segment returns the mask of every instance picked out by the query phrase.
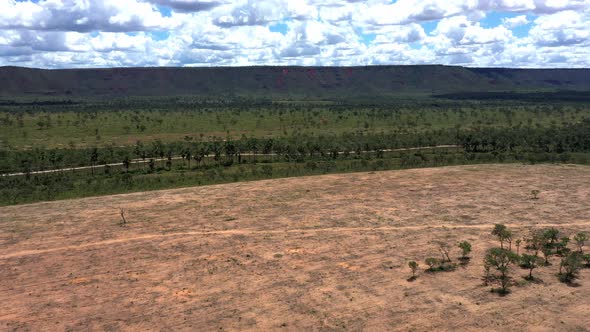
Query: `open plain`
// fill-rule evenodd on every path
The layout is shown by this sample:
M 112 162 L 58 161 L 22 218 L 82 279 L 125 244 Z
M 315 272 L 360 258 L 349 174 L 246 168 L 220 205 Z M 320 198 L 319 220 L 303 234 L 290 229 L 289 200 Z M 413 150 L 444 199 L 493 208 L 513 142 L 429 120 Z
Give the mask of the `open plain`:
M 573 165 L 509 165 L 462 166 L 279 179 L 40 203 L 0 208 L 0 330 L 108 330 L 112 331 L 187 330 L 385 330 L 396 331 L 469 330 L 585 331 L 590 329 L 590 270 L 585 268 L 574 286 L 557 281 L 558 257 L 551 257 L 552 265 L 534 271 L 539 281 L 531 284 L 522 278 L 528 271 L 515 267 L 512 273 L 516 284 L 508 296 L 495 295 L 482 281 L 484 251 L 498 243 L 490 233 L 495 223 L 504 223 L 520 238 L 530 229 L 554 226 L 567 235 L 590 230 L 590 167 Z M 452 272 L 424 273 L 425 257 L 439 257 L 435 241 L 444 241 L 453 245 L 452 258 L 456 260 L 460 250 L 454 245 L 465 239 L 473 244 L 472 260 Z M 419 278 L 409 283 L 409 260 L 420 262 Z M 120 225 L 120 208 L 124 208 L 128 224 Z M 539 199 L 531 199 L 531 190 L 540 190 Z

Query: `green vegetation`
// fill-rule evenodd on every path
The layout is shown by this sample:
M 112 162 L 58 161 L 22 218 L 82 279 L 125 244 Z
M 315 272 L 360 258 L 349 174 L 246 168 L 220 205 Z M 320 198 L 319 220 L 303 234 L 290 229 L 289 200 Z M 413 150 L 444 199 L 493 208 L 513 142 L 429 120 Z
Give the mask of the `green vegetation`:
M 533 270 L 537 268 L 540 264 L 544 263 L 542 259 L 536 255 L 526 254 L 526 253 L 522 255 L 520 259 L 521 267 L 529 270 L 529 274 L 527 278 L 530 280 L 534 279 L 532 274 Z
M 467 241 L 463 241 L 458 243 L 458 247 L 460 248 L 462 252 L 462 256 L 460 258 L 465 261 L 469 259 L 469 254 L 470 254 L 472 249 L 472 245 Z
M 528 270 L 528 275 L 521 277 L 527 282 L 543 282 L 540 279 L 533 277 L 533 270 L 549 266 L 548 261 L 553 255 L 561 257 L 557 277 L 562 282 L 570 284 L 580 277 L 580 270 L 585 267 L 590 268 L 590 254 L 584 255 L 581 250 L 572 251 L 568 246 L 570 237 L 563 236 L 558 243 L 556 239 L 560 232 L 554 227 L 542 230 L 533 229 L 529 236 L 525 238 L 527 245 L 522 255 L 513 252 L 511 248 L 493 247 L 487 250 L 483 260 L 484 273 L 482 278 L 484 286 L 494 285 L 498 287 L 490 290 L 503 296 L 509 294 L 511 286 L 522 286 L 528 284 L 514 281 L 513 274 L 513 266 L 518 265 L 522 268 Z M 449 252 L 450 248 L 444 241 L 437 241 L 438 249 L 442 256 L 442 259 L 431 257 L 426 258 L 425 262 L 428 267 L 425 271 L 431 273 L 444 271 L 449 272 L 456 270 L 456 265 L 451 263 Z M 513 232 L 503 224 L 496 224 L 492 230 L 492 234 L 500 238 L 508 234 L 512 236 Z M 465 260 L 473 247 L 466 241 L 461 241 L 456 245 L 463 251 L 460 260 Z M 579 248 L 579 240 L 586 240 L 585 233 L 579 233 L 573 236 Z M 414 260 L 408 263 L 413 272 L 413 266 L 418 267 Z M 538 251 L 543 251 L 545 259 L 538 256 Z M 522 240 L 516 242 L 519 248 Z M 416 279 L 414 275 L 408 281 Z M 501 241 L 501 245 L 505 242 Z
M 590 107 L 583 101 L 564 101 L 536 102 L 514 99 L 453 100 L 430 97 L 423 93 L 396 95 L 385 94 L 370 98 L 354 95 L 337 98 L 294 98 L 285 93 L 279 97 L 235 94 L 230 96 L 129 97 L 100 100 L 95 97 L 82 97 L 74 93 L 69 97 L 13 97 L 0 100 L 0 174 L 21 173 L 20 175 L 0 177 L 0 205 L 217 183 L 342 172 L 368 171 L 483 163 L 590 163 Z M 46 173 L 37 172 L 52 169 L 61 171 Z M 492 75 L 484 71 L 476 75 Z M 83 169 L 69 170 L 75 167 L 88 167 Z
M 509 273 L 510 269 L 510 266 L 518 261 L 518 257 L 516 254 L 509 250 L 501 248 L 491 248 L 487 253 L 484 259 L 485 261 L 485 265 L 489 266 L 495 269 L 499 273 L 495 275 L 492 275 L 492 279 L 500 285 L 500 289 L 495 290 L 502 294 L 507 294 L 509 291 L 508 286 L 509 288 L 510 280 L 512 279 Z
M 415 276 L 417 269 L 418 271 L 419 264 L 415 261 L 410 261 L 408 264 L 409 268 L 411 269 L 412 275 L 408 280 L 408 281 L 412 281 L 416 279 L 416 274 Z

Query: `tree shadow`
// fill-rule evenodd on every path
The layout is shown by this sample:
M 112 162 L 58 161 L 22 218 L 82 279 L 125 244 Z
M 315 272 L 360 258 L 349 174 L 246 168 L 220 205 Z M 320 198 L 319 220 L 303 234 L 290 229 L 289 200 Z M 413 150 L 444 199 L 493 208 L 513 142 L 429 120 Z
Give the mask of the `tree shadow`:
M 522 276 L 523 279 L 530 283 L 537 284 L 544 284 L 544 281 L 541 279 L 537 277 L 529 277 L 529 275 L 524 275 L 526 276 Z
M 407 277 L 406 281 L 411 282 L 415 281 L 418 277 L 419 276 L 412 276 L 408 278 Z

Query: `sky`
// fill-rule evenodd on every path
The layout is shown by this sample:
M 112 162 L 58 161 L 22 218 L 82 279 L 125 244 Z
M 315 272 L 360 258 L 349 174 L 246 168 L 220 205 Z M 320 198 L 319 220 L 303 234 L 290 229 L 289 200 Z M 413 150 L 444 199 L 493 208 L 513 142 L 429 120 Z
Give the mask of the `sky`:
M 302 65 L 311 66 L 341 66 L 439 64 L 478 67 L 510 67 L 533 68 L 556 67 L 590 67 L 590 0 L 369 0 L 303 0 L 297 1 L 271 0 L 263 1 L 241 0 L 0 0 L 0 66 L 22 66 L 44 68 L 199 66 Z

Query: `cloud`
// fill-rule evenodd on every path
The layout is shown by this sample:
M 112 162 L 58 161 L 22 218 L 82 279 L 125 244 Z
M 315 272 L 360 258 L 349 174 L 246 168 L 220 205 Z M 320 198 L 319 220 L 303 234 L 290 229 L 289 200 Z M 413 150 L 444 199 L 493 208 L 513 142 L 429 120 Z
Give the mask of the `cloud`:
M 574 11 L 566 11 L 540 17 L 534 21 L 534 25 L 530 30 L 529 34 L 534 43 L 540 46 L 549 46 L 551 47 L 583 44 L 587 45 L 590 40 L 590 12 L 584 15 Z
M 509 18 L 503 18 L 502 22 L 504 26 L 510 29 L 512 29 L 529 23 L 529 21 L 526 16 L 527 15 L 522 15 L 518 16 Z
M 115 32 L 142 31 L 149 29 L 172 27 L 170 19 L 165 17 L 150 4 L 131 0 L 104 0 L 100 1 L 92 0 L 81 1 L 73 0 L 43 0 L 36 3 L 30 1 L 18 2 L 11 0 L 0 0 L 0 29 L 22 29 L 48 31 L 67 31 L 88 32 L 96 30 Z
M 223 1 L 217 1 L 213 0 L 209 1 L 178 0 L 147 0 L 149 2 L 163 6 L 166 6 L 180 12 L 193 12 L 206 11 L 226 3 Z
M 388 0 L 304 0 L 298 1 L 276 0 L 48 0 L 30 1 L 0 0 L 0 65 L 21 65 L 47 68 L 133 66 L 225 66 L 248 65 L 345 65 L 438 63 L 478 66 L 539 67 L 564 66 L 577 67 L 590 65 L 590 0 L 399 0 L 395 2 Z M 528 28 L 516 30 L 512 30 L 524 25 Z

